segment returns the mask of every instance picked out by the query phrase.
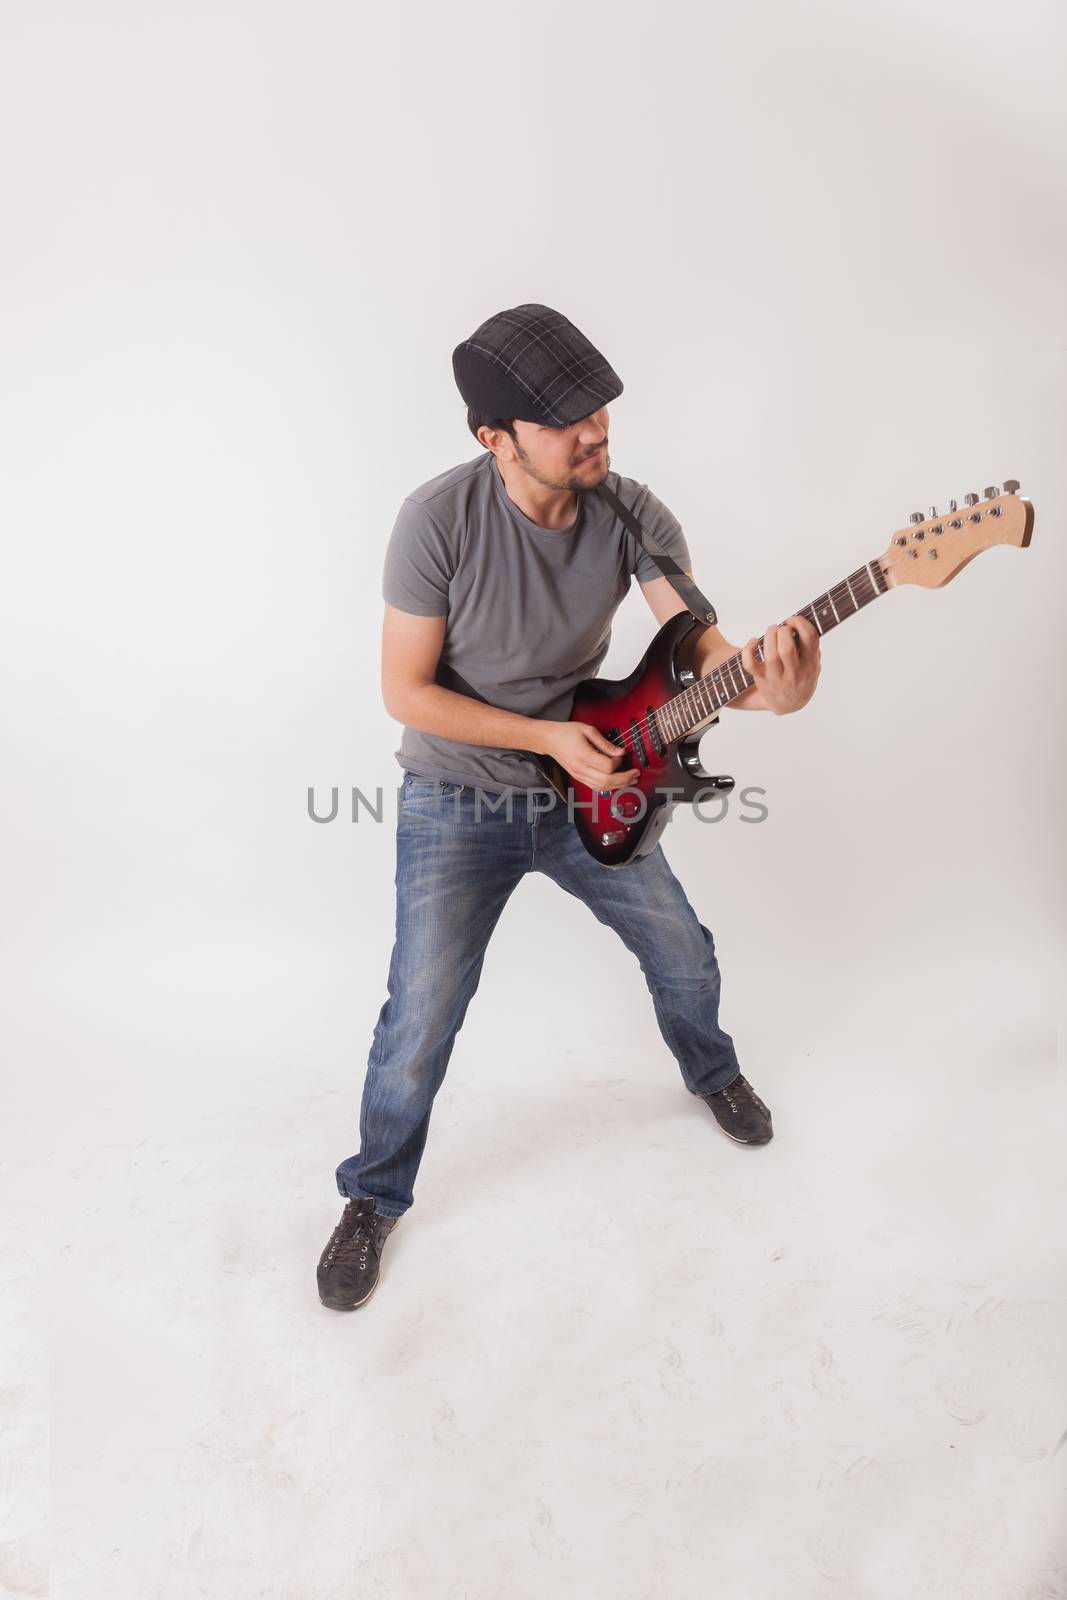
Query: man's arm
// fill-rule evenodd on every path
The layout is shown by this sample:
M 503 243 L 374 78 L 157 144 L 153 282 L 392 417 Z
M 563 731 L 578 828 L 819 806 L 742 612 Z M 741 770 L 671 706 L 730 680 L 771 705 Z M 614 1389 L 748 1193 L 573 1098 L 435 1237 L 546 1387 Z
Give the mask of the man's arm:
M 571 775 L 592 788 L 621 786 L 639 777 L 636 767 L 616 771 L 615 764 L 624 752 L 589 724 L 528 717 L 483 703 L 435 683 L 435 673 L 445 633 L 447 616 L 427 616 L 406 612 L 386 603 L 383 623 L 381 685 L 385 709 L 392 718 L 420 731 L 470 744 L 529 751 L 554 757 Z
M 755 635 L 743 648 L 729 642 L 715 624 L 706 626 L 697 640 L 692 663 L 701 677 L 739 651 L 745 671 L 757 681 L 728 705 L 727 709 L 770 710 L 779 715 L 800 709 L 814 692 L 821 667 L 818 630 L 805 618 L 795 615 L 782 624 L 770 627 L 764 638 L 764 658 L 762 662 L 754 656 L 759 640 Z M 640 584 L 651 611 L 660 625 L 687 606 L 665 575 Z M 799 644 L 793 637 L 794 627 L 799 637 Z
M 434 678 L 446 628 L 447 616 L 430 617 L 408 613 L 386 604 L 382 640 L 382 691 L 386 712 L 400 722 L 428 733 L 462 742 L 501 748 L 517 748 L 542 753 L 541 740 L 548 723 L 487 705 L 435 683 Z

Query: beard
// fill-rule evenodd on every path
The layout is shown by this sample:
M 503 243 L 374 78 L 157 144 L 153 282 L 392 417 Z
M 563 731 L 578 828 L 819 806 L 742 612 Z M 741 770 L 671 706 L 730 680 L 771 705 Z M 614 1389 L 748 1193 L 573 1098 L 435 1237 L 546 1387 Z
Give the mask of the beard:
M 588 466 L 562 479 L 556 479 L 545 474 L 533 464 L 530 458 L 515 439 L 513 442 L 520 462 L 527 475 L 543 486 L 558 490 L 576 492 L 587 491 L 602 482 L 610 469 L 610 457 L 606 446 L 601 454 L 599 466 L 596 473 Z

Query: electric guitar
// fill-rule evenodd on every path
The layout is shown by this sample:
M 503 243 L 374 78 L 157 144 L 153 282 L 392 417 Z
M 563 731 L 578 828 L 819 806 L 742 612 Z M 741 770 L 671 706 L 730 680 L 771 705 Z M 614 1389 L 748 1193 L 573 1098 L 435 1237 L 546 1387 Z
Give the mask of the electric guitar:
M 605 866 L 621 867 L 652 850 L 675 805 L 733 789 L 733 778 L 708 774 L 699 762 L 699 738 L 717 719 L 720 711 L 754 684 L 738 652 L 701 677 L 691 663 L 703 626 L 695 615 L 685 610 L 667 619 L 632 674 L 621 680 L 586 679 L 577 686 L 569 720 L 591 724 L 625 752 L 621 767 L 635 766 L 641 776 L 630 788 L 592 790 L 573 778 L 552 756 L 528 752 L 553 789 L 573 806 L 573 821 L 587 850 Z M 981 502 L 975 493 L 964 495 L 961 507 L 952 499 L 945 515 L 912 513 L 909 526 L 894 533 L 884 554 L 867 562 L 795 614 L 809 618 L 821 636 L 891 589 L 909 583 L 928 588 L 941 588 L 980 552 L 996 544 L 1026 547 L 1030 543 L 1035 515 L 1031 502 L 1018 494 L 1019 482 L 1008 479 L 1002 489 L 987 487 Z M 762 660 L 762 639 L 755 653 Z

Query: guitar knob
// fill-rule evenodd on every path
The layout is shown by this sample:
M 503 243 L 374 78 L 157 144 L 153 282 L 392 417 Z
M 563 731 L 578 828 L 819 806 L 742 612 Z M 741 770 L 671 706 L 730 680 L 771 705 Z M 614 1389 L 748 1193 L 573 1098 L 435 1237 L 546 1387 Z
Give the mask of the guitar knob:
M 1009 479 L 1004 481 L 1004 492 L 1008 494 L 1012 494 L 1018 491 L 1020 487 L 1019 481 Z
M 983 492 L 984 498 L 990 500 L 997 498 L 999 494 L 999 490 L 997 486 L 987 486 Z
M 965 506 L 972 507 L 978 502 L 978 495 L 972 492 L 967 494 L 963 497 Z

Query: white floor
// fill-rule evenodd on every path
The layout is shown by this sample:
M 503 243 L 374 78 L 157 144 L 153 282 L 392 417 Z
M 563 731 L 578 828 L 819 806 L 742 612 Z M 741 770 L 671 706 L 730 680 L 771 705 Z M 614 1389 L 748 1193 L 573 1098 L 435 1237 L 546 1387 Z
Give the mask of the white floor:
M 602 1025 L 567 945 L 542 955 L 539 997 L 528 997 L 515 920 L 499 933 L 437 1104 L 413 1206 L 388 1243 L 377 1293 L 356 1314 L 329 1313 L 316 1300 L 314 1265 L 340 1210 L 332 1166 L 354 1150 L 359 1083 L 383 973 L 283 952 L 272 970 L 260 955 L 101 977 L 101 965 L 68 972 L 69 1014 L 57 1014 L 33 1067 L 48 1088 L 48 1115 L 19 1121 L 21 1200 L 6 1204 L 3 1299 L 18 1336 L 3 1388 L 5 1518 L 0 1594 L 103 1600 L 326 1600 L 534 1600 L 554 1596 L 623 1600 L 797 1600 L 833 1594 L 872 1600 L 1047 1600 L 1067 1593 L 1067 1310 L 1063 1258 L 1065 1092 L 1051 1030 L 1030 1018 L 1035 990 L 1005 971 L 959 974 L 938 1029 L 893 1006 L 884 969 L 856 967 L 831 1007 L 832 974 L 784 970 L 770 1011 L 751 965 L 734 957 L 723 1000 L 748 1075 L 774 1112 L 776 1139 L 761 1149 L 738 1148 L 683 1086 L 640 987 L 605 1005 Z M 609 986 L 629 958 L 606 957 Z

